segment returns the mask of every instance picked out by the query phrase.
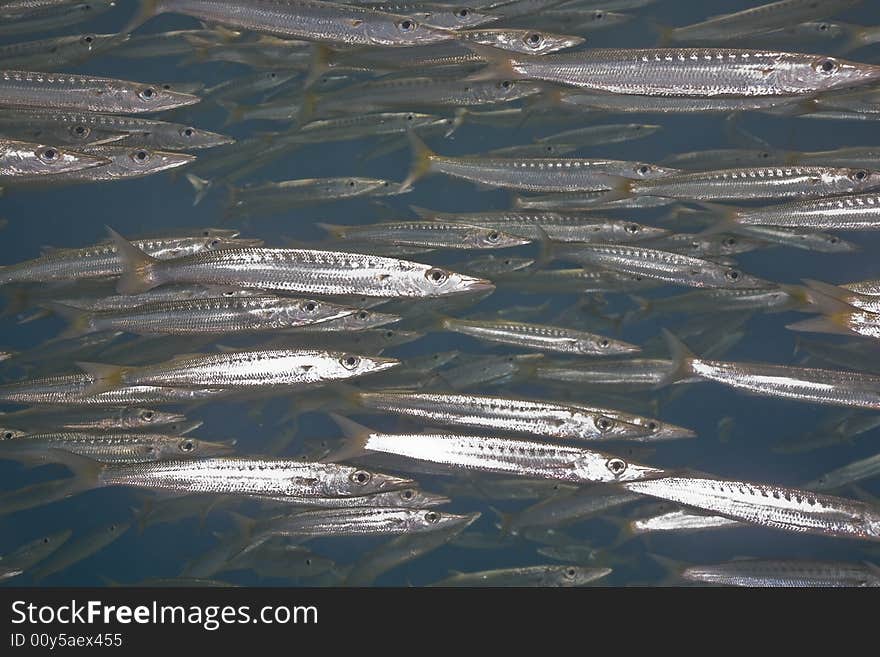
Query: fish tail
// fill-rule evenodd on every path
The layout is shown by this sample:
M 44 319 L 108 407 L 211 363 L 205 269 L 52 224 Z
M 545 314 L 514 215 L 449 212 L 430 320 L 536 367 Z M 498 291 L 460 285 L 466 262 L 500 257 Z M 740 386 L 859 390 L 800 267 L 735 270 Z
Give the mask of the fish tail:
M 646 554 L 666 571 L 666 577 L 663 583 L 668 584 L 680 581 L 685 567 L 683 563 L 664 556 L 649 552 Z
M 366 445 L 372 431 L 367 427 L 347 418 L 334 413 L 329 413 L 331 418 L 343 432 L 344 436 L 341 447 L 320 459 L 323 462 L 343 461 L 362 456 L 367 453 Z
M 5 301 L 3 312 L 0 313 L 0 317 L 5 317 L 14 316 L 26 310 L 32 305 L 28 288 L 24 287 L 15 287 L 8 290 L 4 290 L 3 294 Z M 2 267 L 0 267 L 0 285 L 3 285 Z
M 662 334 L 674 363 L 673 369 L 667 376 L 663 384 L 666 385 L 689 378 L 695 374 L 693 364 L 696 359 L 694 355 L 690 350 L 680 339 L 667 329 L 663 329 Z
M 250 543 L 254 529 L 258 522 L 252 518 L 243 515 L 234 511 L 228 510 L 227 513 L 232 519 L 234 527 L 234 533 L 237 539 Z
M 787 329 L 795 331 L 832 334 L 849 335 L 853 333 L 848 327 L 849 313 L 836 313 L 830 315 L 811 318 L 799 321 L 786 325 Z
M 93 383 L 83 392 L 88 395 L 94 395 L 111 390 L 116 389 L 124 385 L 124 380 L 126 368 L 116 365 L 112 365 L 80 361 L 75 364 L 84 372 L 94 379 Z
M 699 235 L 711 235 L 726 232 L 737 232 L 740 226 L 739 221 L 741 214 L 741 210 L 737 208 L 715 203 L 700 201 L 694 201 L 694 203 L 703 209 L 718 217 L 717 222 L 700 232 Z
M 436 155 L 422 140 L 414 131 L 408 130 L 407 135 L 412 153 L 412 162 L 408 176 L 401 185 L 401 192 L 410 190 L 413 183 L 430 172 L 432 160 Z
M 416 214 L 419 218 L 424 219 L 438 219 L 442 214 L 429 209 L 414 205 L 410 205 L 409 209 Z
M 846 300 L 854 296 L 852 292 L 843 288 L 824 282 L 812 279 L 803 279 L 804 284 L 807 286 L 809 292 L 814 292 L 819 294 L 813 294 L 807 299 L 810 304 L 823 307 L 823 312 L 839 310 L 839 311 L 852 310 L 852 305 Z M 837 302 L 835 305 L 831 302 Z
M 629 295 L 630 300 L 637 304 L 637 308 L 623 313 L 620 322 L 622 325 L 629 324 L 635 321 L 639 321 L 650 315 L 653 311 L 653 304 L 651 300 L 635 295 Z
M 130 33 L 154 17 L 166 11 L 162 4 L 162 0 L 140 0 L 137 12 L 123 29 L 120 33 Z
M 67 321 L 68 325 L 67 329 L 60 334 L 61 339 L 76 337 L 90 333 L 94 331 L 92 320 L 92 315 L 88 312 L 76 307 L 61 303 L 52 301 L 48 301 L 41 304 Z
M 316 225 L 326 232 L 328 233 L 328 235 L 337 239 L 344 239 L 346 235 L 346 226 L 339 225 L 321 222 L 316 222 Z
M 301 106 L 296 118 L 298 123 L 301 125 L 307 123 L 314 117 L 320 96 L 315 92 L 307 89 L 303 94 Z
M 333 64 L 332 60 L 333 50 L 328 46 L 324 44 L 315 44 L 312 48 L 312 55 L 307 73 L 303 85 L 305 89 L 310 89 L 319 78 L 332 68 Z
M 219 106 L 227 113 L 223 123 L 223 127 L 227 127 L 233 124 L 241 122 L 245 118 L 245 114 L 247 110 L 247 106 L 230 100 L 222 100 L 218 99 L 215 103 Z
M 473 42 L 459 41 L 487 64 L 484 68 L 470 75 L 465 79 L 474 81 L 516 79 L 525 77 L 515 69 L 516 60 L 509 51 Z
M 512 513 L 506 513 L 491 505 L 489 505 L 489 509 L 495 514 L 498 520 L 497 526 L 501 533 L 508 536 L 517 533 L 512 529 L 512 525 L 515 515 Z
M 193 204 L 194 207 L 199 204 L 209 192 L 213 185 L 213 181 L 208 180 L 191 173 L 188 173 L 184 175 L 193 188 L 195 193 Z
M 616 201 L 632 198 L 636 181 L 625 177 L 610 175 L 607 177 L 610 187 L 609 191 L 603 193 L 600 198 L 602 203 L 610 203 Z
M 145 292 L 161 284 L 156 279 L 154 268 L 158 261 L 131 243 L 111 228 L 106 227 L 115 245 L 124 270 L 116 286 L 119 294 L 127 295 Z
M 68 495 L 103 486 L 102 476 L 108 465 L 84 456 L 60 449 L 48 449 L 47 459 L 54 463 L 60 463 L 73 473 L 73 483 L 67 490 Z
M 675 35 L 674 28 L 648 19 L 649 27 L 657 34 L 657 47 L 666 47 L 675 41 L 674 37 Z

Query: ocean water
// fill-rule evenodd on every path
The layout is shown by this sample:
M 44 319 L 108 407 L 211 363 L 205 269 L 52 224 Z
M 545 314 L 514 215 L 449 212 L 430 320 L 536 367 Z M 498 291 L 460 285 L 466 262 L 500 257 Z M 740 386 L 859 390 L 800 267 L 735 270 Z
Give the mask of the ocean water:
M 324 238 L 316 223 L 359 224 L 410 216 L 409 204 L 455 213 L 509 207 L 512 194 L 435 174 L 418 181 L 410 193 L 394 197 L 328 202 L 240 220 L 225 218 L 225 193 L 216 188 L 197 206 L 182 170 L 124 182 L 20 190 L 10 187 L 0 199 L 0 216 L 9 222 L 0 232 L 0 265 L 37 257 L 42 246 L 86 246 L 104 238 L 107 225 L 128 236 L 205 226 L 234 227 L 275 247 Z M 798 454 L 779 454 L 771 449 L 781 441 L 795 439 L 848 410 L 744 395 L 725 387 L 704 383 L 620 395 L 619 406 L 696 430 L 698 438 L 634 448 L 632 460 L 664 468 L 689 468 L 731 478 L 798 486 L 832 469 L 877 452 L 877 429 L 848 442 Z M 877 561 L 877 544 L 789 533 L 754 527 L 620 540 L 622 523 L 658 506 L 648 499 L 560 529 L 570 541 L 595 547 L 598 563 L 615 569 L 598 584 L 618 586 L 667 582 L 668 571 L 651 554 L 689 564 L 723 562 L 737 557 Z M 433 136 L 427 142 L 441 154 L 477 153 L 583 125 L 638 122 L 662 124 L 662 130 L 645 139 L 584 149 L 577 155 L 655 162 L 675 153 L 737 146 L 722 115 L 584 114 L 565 117 L 540 115 L 517 126 L 466 124 L 448 138 Z M 152 578 L 173 578 L 217 544 L 217 536 L 233 529 L 230 515 L 219 509 L 207 515 L 129 531 L 99 552 L 39 582 L 45 585 L 131 584 Z M 294 423 L 288 416 L 299 407 L 300 395 L 287 393 L 262 402 L 237 401 L 209 404 L 186 410 L 187 418 L 205 421 L 193 435 L 210 440 L 236 438 L 238 454 L 263 454 L 283 436 L 291 437 L 281 455 L 297 456 L 317 440 L 338 438 L 340 432 L 324 413 L 305 411 Z M 42 534 L 72 528 L 75 540 L 111 522 L 126 522 L 154 496 L 123 488 L 94 490 L 42 507 L 0 517 L 0 555 Z M 880 236 L 867 232 L 841 235 L 859 245 L 859 252 L 832 254 L 785 248 L 763 249 L 737 256 L 740 269 L 765 279 L 794 284 L 806 277 L 836 283 L 879 277 Z M 252 183 L 314 177 L 355 175 L 403 180 L 411 163 L 407 147 L 374 159 L 366 157 L 376 139 L 308 145 L 250 175 L 243 182 Z M 380 576 L 377 585 L 426 585 L 454 572 L 555 563 L 536 552 L 543 543 L 513 536 L 501 545 L 482 549 L 450 544 Z M 778 149 L 810 151 L 877 144 L 880 130 L 873 121 L 831 121 L 746 114 L 736 124 Z M 727 360 L 797 364 L 805 354 L 796 348 L 798 338 L 833 345 L 860 344 L 867 364 L 877 361 L 878 343 L 864 338 L 793 333 L 784 326 L 807 315 L 790 312 L 754 315 L 738 329 L 743 335 L 723 357 Z M 111 51 L 69 71 L 148 82 L 202 82 L 209 86 L 250 71 L 240 64 L 187 62 L 176 56 L 139 60 L 116 57 Z M 662 0 L 632 12 L 639 17 L 626 25 L 587 33 L 587 46 L 642 47 L 657 43 L 653 24 L 682 25 L 756 4 L 737 0 L 720 0 L 702 5 Z M 547 321 L 591 299 L 571 294 L 530 294 L 502 284 L 494 294 L 458 314 L 485 314 L 518 306 L 545 306 L 532 314 L 532 321 Z M 473 355 L 524 353 L 434 329 L 417 341 L 384 352 L 401 359 L 459 349 L 459 364 Z M 661 328 L 677 329 L 700 318 L 674 314 L 618 326 L 587 311 L 571 314 L 581 325 L 641 345 L 659 337 Z M 255 121 L 224 126 L 225 111 L 211 102 L 178 110 L 159 117 L 243 138 L 255 133 L 285 130 L 286 124 Z M 20 325 L 16 315 L 0 317 L 0 349 L 38 349 L 64 327 L 55 316 Z M 533 502 L 517 500 L 489 500 L 459 495 L 440 511 L 483 514 L 466 532 L 498 536 L 498 511 L 512 514 Z M 470 392 L 563 400 L 593 401 L 596 391 L 544 386 L 528 378 L 506 385 L 476 388 Z M 390 538 L 327 538 L 306 543 L 314 553 L 335 560 L 340 571 Z M 115 9 L 73 29 L 4 38 L 0 44 L 73 33 L 110 33 L 122 28 L 133 11 L 133 2 L 119 0 Z M 66 475 L 60 465 L 28 470 L 10 461 L 0 461 L 0 492 Z M 334 577 L 262 578 L 247 570 L 216 575 L 230 584 L 270 586 L 331 584 Z M 865 25 L 880 25 L 880 4 L 865 2 L 838 15 L 841 21 Z M 139 29 L 137 35 L 198 26 L 197 20 L 163 14 Z M 419 428 L 392 416 L 354 416 L 376 429 Z M 613 213 L 617 216 L 659 226 L 667 208 Z M 465 476 L 414 475 L 423 489 L 442 493 L 444 486 Z M 618 315 L 635 307 L 625 295 L 606 295 L 603 314 Z M 411 258 L 440 265 L 476 255 L 465 252 L 438 252 Z M 847 57 L 880 64 L 880 48 L 871 45 Z M 58 373 L 77 371 L 73 359 L 58 358 L 51 364 Z M 515 256 L 535 257 L 539 248 L 531 244 L 503 252 Z M 650 298 L 682 293 L 684 288 L 663 287 L 643 293 Z M 0 366 L 4 383 L 26 376 L 28 372 Z M 880 496 L 880 481 L 861 482 L 865 492 Z M 37 584 L 27 573 L 10 584 Z M 256 505 L 236 507 L 247 516 L 258 512 Z M 366 377 L 356 384 L 367 390 L 377 386 Z M 213 150 L 197 151 L 200 160 L 213 158 Z M 802 50 L 788 41 L 779 49 Z M 630 447 L 620 443 L 620 456 Z

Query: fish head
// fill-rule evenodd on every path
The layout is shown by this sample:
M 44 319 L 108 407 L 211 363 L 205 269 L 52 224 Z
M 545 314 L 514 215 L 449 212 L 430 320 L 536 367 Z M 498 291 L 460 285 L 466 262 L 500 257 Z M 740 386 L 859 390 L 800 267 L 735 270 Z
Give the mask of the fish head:
M 385 325 L 396 322 L 400 320 L 400 316 L 387 313 L 381 313 L 363 308 L 359 308 L 345 318 L 345 326 L 346 330 L 358 331 Z
M 692 430 L 655 419 L 649 418 L 636 418 L 635 424 L 642 427 L 645 431 L 644 435 L 645 439 L 653 441 L 696 438 L 697 434 Z
M 408 515 L 408 523 L 413 531 L 440 531 L 459 526 L 463 523 L 470 524 L 477 518 L 472 518 L 474 514 L 463 515 L 444 512 L 433 509 L 420 508 L 422 509 L 411 509 Z
M 880 66 L 866 63 L 858 63 L 827 56 L 816 56 L 809 64 L 809 72 L 804 74 L 798 82 L 805 82 L 814 84 L 818 89 L 823 90 L 854 87 L 874 83 L 880 80 Z M 792 70 L 791 75 L 799 76 L 799 73 Z
M 29 144 L 26 146 L 27 152 L 23 150 L 18 152 L 18 147 L 11 144 L 3 150 L 4 158 L 10 161 L 19 160 L 23 166 L 32 171 L 49 174 L 76 171 L 105 165 L 111 162 L 106 158 L 96 155 L 87 154 L 65 149 L 50 145 L 39 145 L 35 147 Z
M 177 136 L 180 141 L 180 145 L 186 148 L 193 149 L 199 149 L 210 148 L 235 143 L 235 139 L 229 136 L 189 126 L 182 126 L 177 129 Z
M 630 173 L 624 175 L 636 179 L 653 179 L 666 177 L 682 173 L 681 170 L 674 168 L 651 163 L 636 162 L 631 165 Z
M 414 487 L 417 484 L 413 480 L 384 473 L 354 468 L 344 468 L 348 471 L 345 489 L 350 495 L 359 496 Z
M 595 580 L 606 576 L 612 572 L 611 568 L 600 568 L 571 565 L 549 566 L 542 581 L 542 586 L 571 587 L 583 586 Z
M 466 232 L 463 242 L 464 244 L 476 249 L 485 249 L 504 248 L 529 244 L 531 240 L 505 233 L 493 228 L 476 227 Z
M 407 508 L 408 507 L 427 508 L 450 503 L 451 499 L 445 496 L 428 492 L 412 487 L 408 487 L 402 489 L 380 493 L 377 500 L 382 506 Z
M 721 275 L 723 279 L 720 284 L 721 287 L 732 289 L 736 288 L 740 289 L 744 288 L 755 289 L 774 287 L 771 283 L 754 276 L 747 274 L 736 268 L 730 267 L 721 268 Z
M 107 102 L 106 97 L 110 96 L 118 105 L 133 113 L 158 112 L 195 104 L 201 100 L 198 96 L 169 89 L 166 85 L 145 83 L 141 85 L 123 84 L 105 86 L 101 91 L 97 102 Z
M 349 308 L 317 299 L 301 299 L 290 302 L 278 308 L 279 313 L 283 314 L 288 319 L 296 323 L 305 322 L 311 324 L 319 323 L 351 315 L 355 311 Z
M 855 192 L 872 190 L 880 187 L 880 171 L 865 169 L 850 169 L 847 173 L 847 177 L 851 185 L 850 189 Z
M 612 440 L 619 439 L 628 439 L 644 435 L 648 432 L 645 428 L 635 424 L 613 416 L 609 414 L 597 413 L 594 410 L 592 420 L 595 434 L 601 436 L 602 439 Z
M 183 415 L 178 413 L 173 413 L 144 408 L 127 408 L 122 413 L 120 418 L 124 428 L 133 429 L 138 429 L 153 426 L 158 426 L 185 422 L 187 418 Z
M 234 442 L 214 442 L 206 441 L 186 436 L 182 436 L 177 440 L 172 442 L 162 453 L 161 458 L 166 459 L 187 459 L 204 458 L 221 456 L 231 454 L 234 450 Z
M 622 341 L 602 336 L 596 336 L 579 340 L 583 345 L 585 352 L 598 355 L 610 355 L 633 354 L 642 351 L 639 346 Z
M 672 231 L 668 229 L 641 224 L 636 222 L 628 221 L 629 222 L 615 223 L 614 228 L 614 233 L 620 233 L 622 240 L 629 241 L 656 239 L 670 235 Z
M 181 153 L 155 150 L 142 147 L 140 148 L 126 149 L 112 156 L 114 164 L 124 170 L 144 175 L 148 175 L 180 167 L 195 161 L 196 157 L 192 155 Z
M 82 55 L 87 55 L 91 53 L 99 52 L 126 42 L 130 39 L 131 35 L 127 33 L 99 34 L 90 33 L 81 35 L 76 41 L 77 51 Z
M 442 11 L 434 10 L 426 17 L 425 22 L 434 27 L 456 30 L 464 29 L 486 24 L 498 20 L 500 16 L 483 13 L 481 13 L 470 7 L 462 6 L 451 6 Z
M 523 54 L 542 55 L 582 44 L 586 40 L 581 37 L 575 36 L 554 34 L 533 30 L 505 29 L 493 29 L 474 32 L 472 39 L 478 43 L 500 49 Z
M 438 267 L 427 267 L 416 274 L 414 296 L 423 296 L 432 297 L 456 294 L 490 292 L 494 290 L 494 286 L 490 281 L 454 272 Z
M 386 370 L 400 365 L 400 361 L 396 359 L 392 358 L 351 354 L 342 354 L 336 359 L 336 363 L 329 371 L 327 377 L 331 380 L 339 380 L 361 376 Z
M 425 24 L 411 16 L 389 16 L 389 20 L 367 20 L 362 23 L 363 33 L 372 46 L 402 46 L 428 44 L 453 39 L 455 35 L 453 31 Z
M 631 462 L 619 457 L 597 452 L 585 450 L 581 457 L 572 463 L 574 474 L 584 481 L 603 482 L 619 482 L 634 481 L 662 476 L 664 472 L 663 470 Z
M 28 435 L 27 432 L 18 430 L 12 428 L 4 427 L 0 427 L 0 441 L 14 440 Z

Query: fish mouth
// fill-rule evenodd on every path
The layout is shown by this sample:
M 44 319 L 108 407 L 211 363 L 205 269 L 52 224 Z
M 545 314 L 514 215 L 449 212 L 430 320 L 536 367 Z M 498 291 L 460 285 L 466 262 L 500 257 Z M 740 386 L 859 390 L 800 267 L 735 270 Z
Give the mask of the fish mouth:
M 491 292 L 495 290 L 495 285 L 490 280 L 464 276 L 463 275 L 460 287 L 456 291 L 456 293 L 472 293 Z
M 414 480 L 387 474 L 382 474 L 383 482 L 380 488 L 384 490 L 393 490 L 411 487 L 415 487 L 418 483 Z
M 625 482 L 660 478 L 668 475 L 668 472 L 662 469 L 646 466 L 630 464 L 626 470 L 617 480 Z
M 611 352 L 614 355 L 633 354 L 641 352 L 641 347 L 634 345 L 626 343 L 617 343 L 613 345 Z
M 451 503 L 451 498 L 443 495 L 426 493 L 422 493 L 423 499 L 419 506 L 425 507 L 429 507 L 443 505 Z
M 699 435 L 694 431 L 680 426 L 664 424 L 664 427 L 658 432 L 653 435 L 655 440 L 689 439 L 695 438 Z
M 384 371 L 403 364 L 400 360 L 392 358 L 371 358 L 372 366 L 369 373 L 374 373 Z

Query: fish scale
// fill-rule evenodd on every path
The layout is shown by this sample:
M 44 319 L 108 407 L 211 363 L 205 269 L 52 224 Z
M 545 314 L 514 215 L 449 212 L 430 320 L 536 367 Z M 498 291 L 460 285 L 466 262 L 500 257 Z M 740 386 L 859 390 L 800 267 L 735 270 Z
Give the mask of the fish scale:
M 745 559 L 724 564 L 704 566 L 692 566 L 682 570 L 682 577 L 688 580 L 715 584 L 740 586 L 807 587 L 880 587 L 880 576 L 877 566 L 804 560 L 797 561 Z

